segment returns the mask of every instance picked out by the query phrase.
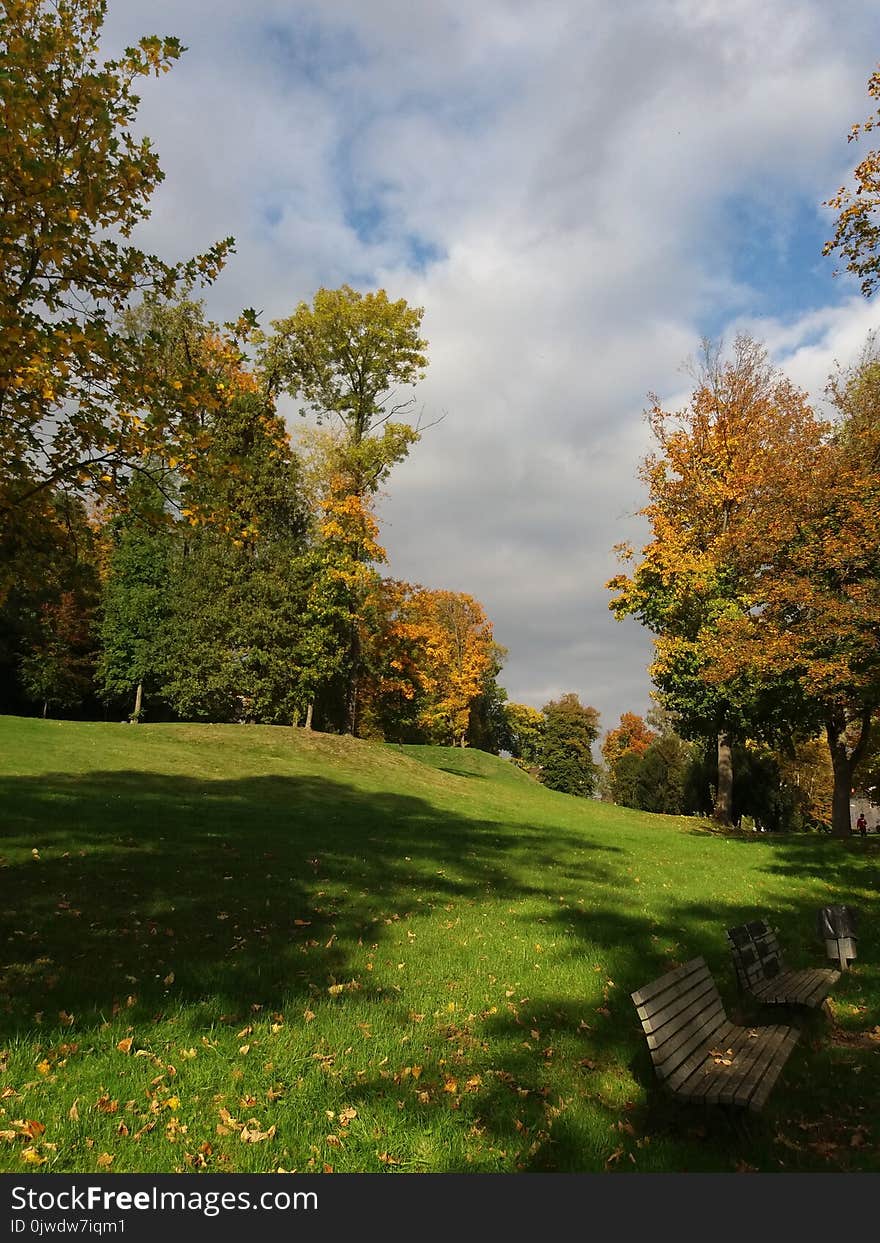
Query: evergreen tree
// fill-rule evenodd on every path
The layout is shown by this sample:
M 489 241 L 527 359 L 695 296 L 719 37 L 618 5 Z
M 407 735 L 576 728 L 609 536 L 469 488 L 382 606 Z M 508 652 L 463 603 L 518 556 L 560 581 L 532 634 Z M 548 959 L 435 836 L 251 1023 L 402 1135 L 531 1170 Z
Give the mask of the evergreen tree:
M 545 724 L 541 760 L 540 781 L 549 788 L 581 797 L 589 797 L 595 791 L 598 775 L 597 768 L 592 755 L 591 747 L 598 735 L 599 715 L 595 708 L 582 705 L 576 694 L 568 693 L 544 706 Z

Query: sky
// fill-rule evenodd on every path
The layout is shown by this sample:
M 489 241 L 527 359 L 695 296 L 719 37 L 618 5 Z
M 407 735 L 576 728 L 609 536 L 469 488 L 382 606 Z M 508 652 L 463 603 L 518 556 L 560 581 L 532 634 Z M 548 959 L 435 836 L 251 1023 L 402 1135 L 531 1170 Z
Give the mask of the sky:
M 233 234 L 237 251 L 205 298 L 210 315 L 223 320 L 253 306 L 264 322 L 289 314 L 320 287 L 380 288 L 423 309 L 430 365 L 413 410 L 426 427 L 422 440 L 392 476 L 379 510 L 390 575 L 428 586 L 466 592 L 480 599 L 508 653 L 500 680 L 513 700 L 537 707 L 569 690 L 600 710 L 603 732 L 625 712 L 649 709 L 651 638 L 634 620 L 615 622 L 604 583 L 617 571 L 614 544 L 647 539 L 637 465 L 651 445 L 643 414 L 651 391 L 671 410 L 685 405 L 690 383 L 684 367 L 705 336 L 729 341 L 742 330 L 765 342 L 775 363 L 820 404 L 830 370 L 855 360 L 880 313 L 821 251 L 834 226 L 825 202 L 850 176 L 859 154 L 846 134 L 872 111 L 865 84 L 880 57 L 880 21 L 875 0 L 625 0 L 317 0 L 111 0 L 104 43 L 111 52 L 149 33 L 177 35 L 189 50 L 168 75 L 143 85 L 138 128 L 152 138 L 166 175 L 136 240 L 169 258 L 183 258 Z

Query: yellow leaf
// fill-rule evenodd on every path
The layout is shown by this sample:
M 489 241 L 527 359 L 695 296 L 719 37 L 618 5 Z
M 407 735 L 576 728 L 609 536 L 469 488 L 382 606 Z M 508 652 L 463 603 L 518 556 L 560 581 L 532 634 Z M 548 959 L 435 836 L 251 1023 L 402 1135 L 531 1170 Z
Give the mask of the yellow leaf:
M 128 1037 L 119 1041 L 116 1047 L 118 1051 L 127 1054 L 130 1052 L 133 1042 L 133 1037 Z
M 48 1075 L 51 1068 L 50 1063 L 45 1059 L 37 1064 L 37 1070 L 42 1075 Z
M 179 1109 L 181 1103 L 179 1097 L 173 1096 L 164 1101 L 164 1106 L 172 1110 Z
M 113 1163 L 115 1159 L 114 1155 L 105 1152 L 100 1154 L 96 1163 L 98 1168 L 109 1168 Z
M 69 1120 L 78 1121 L 79 1119 L 79 1114 L 77 1104 L 77 1100 L 75 1099 L 68 1113 Z
M 22 1151 L 21 1156 L 22 1160 L 26 1163 L 34 1165 L 40 1165 L 46 1162 L 47 1158 L 39 1154 L 33 1146 L 29 1146 Z

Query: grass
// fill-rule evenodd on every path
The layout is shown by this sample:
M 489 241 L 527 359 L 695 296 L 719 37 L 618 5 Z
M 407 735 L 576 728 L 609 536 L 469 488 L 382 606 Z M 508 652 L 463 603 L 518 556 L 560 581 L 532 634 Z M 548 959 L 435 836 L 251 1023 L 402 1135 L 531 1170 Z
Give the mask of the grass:
M 546 792 L 504 761 L 474 751 L 391 747 L 279 728 L 170 725 L 131 727 L 0 718 L 0 963 L 0 1169 L 54 1172 L 305 1171 L 878 1170 L 876 1104 L 880 1097 L 877 845 L 873 842 L 715 835 L 691 820 L 652 816 Z M 733 1016 L 761 1020 L 736 997 L 723 929 L 762 912 L 778 926 L 792 966 L 822 965 L 824 954 L 812 928 L 818 906 L 847 901 L 861 912 L 859 959 L 834 993 L 834 1024 L 813 1015 L 763 1114 L 740 1128 L 723 1113 L 683 1106 L 660 1094 L 628 993 L 676 963 L 704 954 Z

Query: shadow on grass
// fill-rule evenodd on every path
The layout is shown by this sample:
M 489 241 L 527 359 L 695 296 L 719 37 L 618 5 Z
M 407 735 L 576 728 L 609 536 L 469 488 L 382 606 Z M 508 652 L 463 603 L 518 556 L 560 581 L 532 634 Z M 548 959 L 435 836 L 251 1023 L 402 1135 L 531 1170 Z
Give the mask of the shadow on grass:
M 7 810 L 0 848 L 26 850 L 25 860 L 2 867 L 6 897 L 0 921 L 4 1002 L 0 1002 L 0 1032 L 32 1026 L 35 1013 L 75 1012 L 80 1025 L 89 1013 L 99 1022 L 134 994 L 142 1012 L 152 1014 L 178 1002 L 214 999 L 235 1012 L 259 998 L 267 1007 L 346 977 L 350 945 L 381 940 L 386 921 L 430 912 L 436 905 L 467 896 L 523 897 L 533 893 L 535 859 L 552 852 L 552 833 L 523 826 L 514 837 L 506 826 L 445 814 L 418 797 L 364 792 L 329 778 L 260 777 L 210 782 L 141 772 L 127 771 L 0 780 L 0 804 Z M 578 863 L 578 872 L 595 880 L 604 876 L 599 854 L 617 847 L 596 844 L 596 862 Z

